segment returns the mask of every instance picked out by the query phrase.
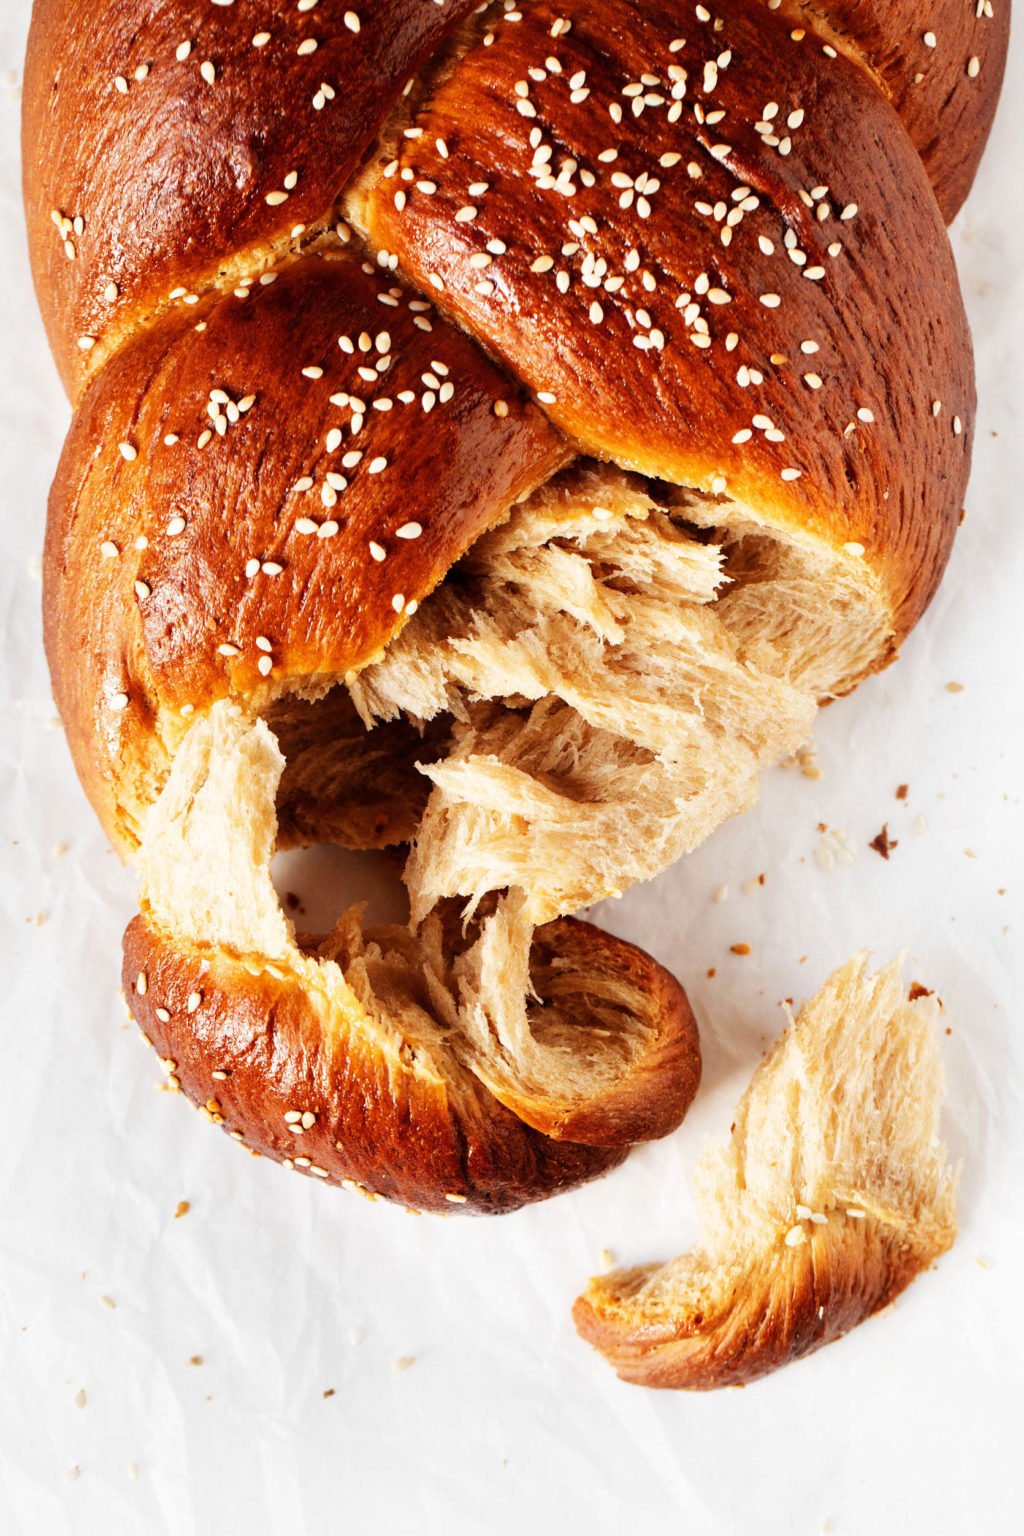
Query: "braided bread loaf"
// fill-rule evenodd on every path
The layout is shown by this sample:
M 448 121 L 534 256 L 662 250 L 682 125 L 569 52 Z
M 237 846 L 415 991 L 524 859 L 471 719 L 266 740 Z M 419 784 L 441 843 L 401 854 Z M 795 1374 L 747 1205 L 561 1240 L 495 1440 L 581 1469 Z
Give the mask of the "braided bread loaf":
M 75 413 L 51 496 L 45 563 L 46 640 L 58 704 L 82 781 L 113 843 L 141 872 L 141 913 L 125 934 L 125 992 L 177 1085 L 248 1146 L 319 1176 L 430 1209 L 504 1210 L 599 1173 L 682 1118 L 700 1076 L 696 1027 L 681 989 L 646 955 L 566 915 L 662 868 L 755 798 L 759 772 L 805 742 L 816 706 L 888 663 L 933 594 L 950 549 L 968 472 L 974 401 L 968 333 L 944 225 L 967 190 L 993 114 L 1006 43 L 1007 6 L 938 0 L 935 37 L 917 34 L 907 0 L 729 0 L 713 11 L 689 4 L 562 0 L 299 0 L 36 0 L 25 83 L 25 192 L 37 293 Z M 270 881 L 274 848 L 319 840 L 365 849 L 409 845 L 410 926 L 368 929 L 355 909 L 328 935 L 297 935 Z

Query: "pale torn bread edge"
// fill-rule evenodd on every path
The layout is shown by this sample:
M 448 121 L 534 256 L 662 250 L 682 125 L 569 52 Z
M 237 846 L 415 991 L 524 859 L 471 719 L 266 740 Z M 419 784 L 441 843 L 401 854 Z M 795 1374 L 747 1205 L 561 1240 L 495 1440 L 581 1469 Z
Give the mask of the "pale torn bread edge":
M 628 1382 L 659 1387 L 706 1389 L 749 1382 L 838 1338 L 890 1302 L 955 1241 L 955 1176 L 938 1133 L 944 1079 L 933 996 L 906 1001 L 898 960 L 871 976 L 863 952 L 835 972 L 763 1059 L 739 1104 L 730 1141 L 709 1147 L 698 1163 L 695 1180 L 701 1231 L 699 1246 L 666 1264 L 619 1270 L 592 1279 L 573 1309 L 576 1326 Z

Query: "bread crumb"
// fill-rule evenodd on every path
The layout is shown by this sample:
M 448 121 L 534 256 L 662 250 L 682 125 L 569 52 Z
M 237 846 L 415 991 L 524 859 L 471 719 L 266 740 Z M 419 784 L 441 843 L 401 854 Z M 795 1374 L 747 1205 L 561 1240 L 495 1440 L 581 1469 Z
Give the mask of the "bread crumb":
M 190 1366 L 197 1367 L 202 1366 L 204 1362 L 203 1356 L 198 1354 L 197 1354 L 190 1357 L 188 1362 Z
M 912 826 L 913 833 L 918 836 L 922 835 L 926 829 L 927 823 L 925 816 L 921 813 L 915 820 Z
M 187 1214 L 191 1209 L 189 1200 L 180 1200 L 177 1204 L 174 1214 L 174 1219 L 179 1219 Z
M 731 952 L 739 956 L 748 956 L 751 952 L 751 946 L 747 943 L 737 943 L 730 946 Z
M 81 1475 L 81 1467 L 78 1465 L 72 1465 L 64 1474 L 64 1480 L 69 1483 L 77 1481 Z
M 101 1295 L 100 1300 L 101 1304 L 110 1309 L 116 1309 L 117 1303 L 110 1295 Z
M 909 790 L 909 784 L 900 784 L 895 791 L 895 798 L 900 801 L 905 801 L 907 798 Z
M 987 1270 L 991 1267 L 990 1262 L 987 1257 L 979 1255 L 975 1257 L 974 1261 L 976 1266 L 983 1270 Z
M 924 997 L 934 995 L 934 991 L 915 981 L 911 983 L 908 993 L 908 1001 L 912 1002 Z
M 364 1330 L 360 1327 L 354 1327 L 349 1330 L 348 1337 L 349 1343 L 354 1346 L 358 1346 L 363 1342 L 364 1336 Z
M 336 1394 L 336 1390 L 332 1387 L 323 1390 L 322 1395 L 323 1399 L 328 1399 L 332 1397 Z
M 958 682 L 950 681 L 945 684 L 945 691 L 952 694 L 956 694 L 964 691 L 964 685 Z
M 416 1360 L 416 1356 L 405 1355 L 396 1358 L 393 1362 L 393 1370 L 396 1372 L 404 1372 L 414 1365 Z
M 607 1270 L 612 1268 L 615 1263 L 615 1254 L 610 1248 L 606 1247 L 602 1249 L 600 1260 L 600 1264 L 603 1269 Z
M 868 846 L 878 853 L 882 858 L 888 861 L 891 851 L 898 846 L 898 841 L 889 837 L 888 830 L 888 823 L 884 823 L 879 833 L 869 842 Z
M 714 903 L 719 904 L 723 903 L 728 900 L 729 894 L 729 889 L 728 885 L 722 885 L 713 892 L 711 899 Z
M 84 1408 L 87 1404 L 87 1394 L 85 1388 L 80 1388 L 76 1394 L 74 1400 L 75 1406 L 79 1408 Z

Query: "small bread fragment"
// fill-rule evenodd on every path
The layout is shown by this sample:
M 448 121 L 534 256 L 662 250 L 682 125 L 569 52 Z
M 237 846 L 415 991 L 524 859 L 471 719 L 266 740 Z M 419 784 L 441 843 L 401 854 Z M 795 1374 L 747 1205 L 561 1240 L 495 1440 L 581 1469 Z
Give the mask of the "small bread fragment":
M 838 1338 L 892 1300 L 955 1240 L 955 1176 L 937 1132 L 944 1080 L 932 995 L 906 1002 L 898 960 L 872 977 L 863 952 L 835 972 L 784 1033 L 758 1068 L 738 1108 L 730 1142 L 708 1148 L 695 1176 L 702 1240 L 696 1249 L 668 1263 L 612 1272 L 592 1279 L 573 1309 L 579 1334 L 603 1352 L 623 1380 L 642 1385 L 700 1390 L 747 1383 Z

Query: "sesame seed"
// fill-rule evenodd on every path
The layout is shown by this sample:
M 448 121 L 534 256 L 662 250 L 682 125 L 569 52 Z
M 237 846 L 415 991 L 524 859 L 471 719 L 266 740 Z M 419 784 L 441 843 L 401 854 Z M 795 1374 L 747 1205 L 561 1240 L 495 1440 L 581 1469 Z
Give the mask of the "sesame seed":
M 132 443 L 126 440 L 122 442 L 118 445 L 119 451 L 123 459 L 127 462 L 132 462 L 136 460 L 138 456 L 138 450 Z

